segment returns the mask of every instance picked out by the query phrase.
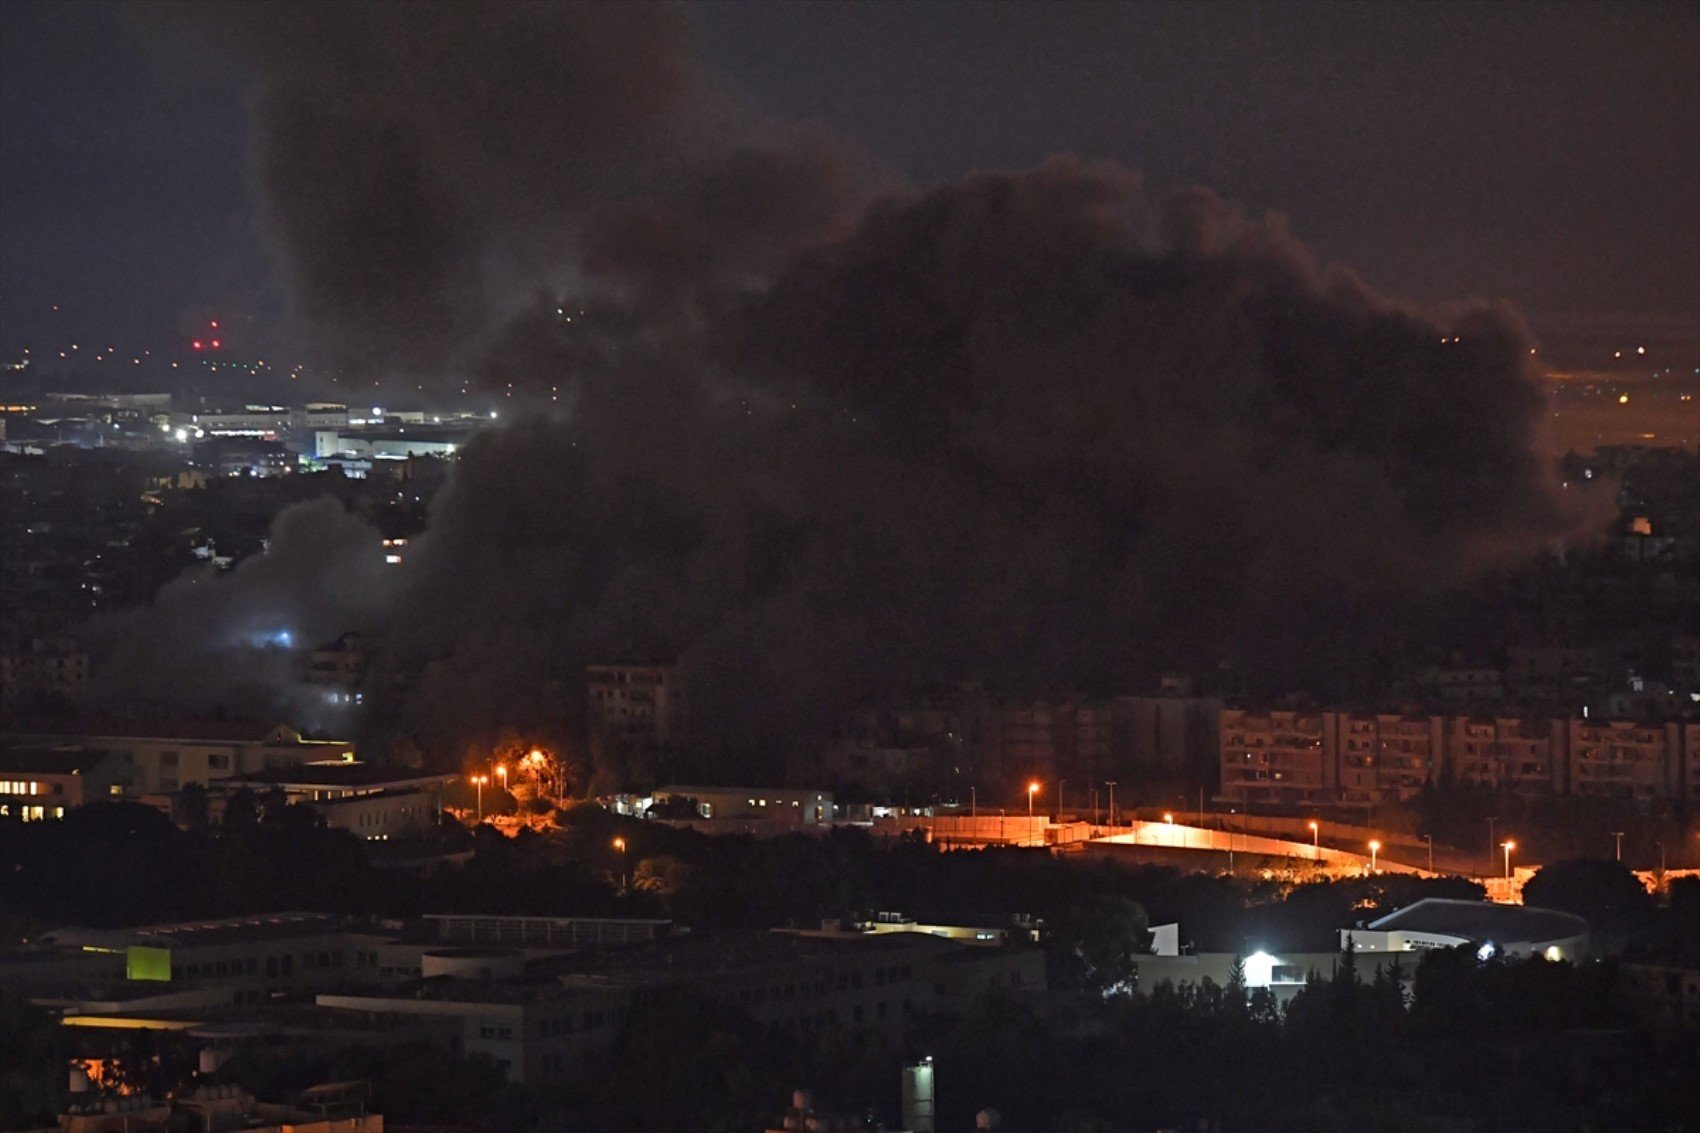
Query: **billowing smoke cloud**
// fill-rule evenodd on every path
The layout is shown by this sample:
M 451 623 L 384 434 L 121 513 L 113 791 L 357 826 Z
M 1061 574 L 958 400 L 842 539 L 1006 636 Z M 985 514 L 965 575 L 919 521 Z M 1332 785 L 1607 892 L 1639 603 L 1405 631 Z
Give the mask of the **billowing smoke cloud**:
M 264 68 L 256 151 L 279 246 L 303 312 L 334 345 L 408 368 L 461 367 L 566 412 L 535 411 L 474 441 L 431 513 L 429 532 L 360 612 L 379 612 L 410 690 L 396 717 L 423 736 L 457 736 L 572 717 L 586 661 L 636 653 L 679 653 L 691 666 L 703 729 L 730 741 L 820 728 L 861 695 L 923 680 L 978 676 L 1013 692 L 1120 687 L 1154 670 L 1232 660 L 1276 684 L 1310 678 L 1306 662 L 1373 645 L 1382 613 L 1538 548 L 1571 526 L 1529 444 L 1537 403 L 1516 318 L 1489 306 L 1424 318 L 1313 259 L 1277 220 L 1248 221 L 1204 191 L 1152 200 L 1127 170 L 1068 159 L 934 189 L 869 195 L 864 167 L 822 139 L 787 130 L 783 146 L 751 145 L 761 131 L 693 73 L 671 8 L 340 5 L 239 11 L 234 32 Z M 272 569 L 311 581 L 326 566 L 278 541 Z M 265 606 L 259 569 L 228 581 L 228 609 Z
M 347 512 L 335 498 L 325 497 L 285 509 L 273 524 L 267 553 L 244 560 L 228 577 L 221 577 L 211 564 L 195 568 L 162 589 L 151 606 L 95 622 L 91 643 L 102 656 L 97 687 L 100 708 L 181 708 L 207 715 L 222 711 L 240 717 L 277 715 L 302 728 L 347 728 L 352 721 L 304 683 L 303 651 L 332 639 L 348 628 L 378 625 L 387 617 L 388 581 L 380 539 L 362 519 Z

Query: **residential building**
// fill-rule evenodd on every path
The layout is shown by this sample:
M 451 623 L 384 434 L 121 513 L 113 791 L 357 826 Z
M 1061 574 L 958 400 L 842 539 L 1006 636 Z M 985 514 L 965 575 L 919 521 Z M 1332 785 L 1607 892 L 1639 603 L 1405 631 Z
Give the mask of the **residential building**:
M 306 740 L 287 724 L 264 725 L 247 722 L 172 722 L 149 725 L 116 724 L 100 721 L 55 721 L 0 734 L 0 746 L 47 748 L 100 758 L 84 766 L 82 771 L 105 785 L 108 797 L 139 798 L 150 795 L 168 795 L 193 782 L 203 786 L 231 776 L 318 761 L 353 761 L 355 748 L 349 742 Z M 84 802 L 94 800 L 85 784 Z
M 1444 720 L 1444 772 L 1455 782 L 1514 792 L 1531 798 L 1560 790 L 1566 770 L 1565 762 L 1566 738 L 1563 721 L 1485 716 L 1450 716 Z
M 686 741 L 688 725 L 688 695 L 683 669 L 676 663 L 614 663 L 590 665 L 587 671 L 590 717 L 593 737 L 606 742 L 635 744 L 641 746 L 675 746 Z
M 1334 797 L 1337 792 L 1339 768 L 1336 759 L 1334 717 L 1332 713 L 1285 710 L 1261 712 L 1226 708 L 1220 715 L 1222 794 L 1231 799 L 1266 802 L 1299 803 Z
M 312 651 L 304 676 L 305 683 L 323 690 L 328 699 L 341 703 L 354 703 L 364 699 L 367 676 L 375 649 L 382 643 L 376 635 L 346 631 L 333 641 L 321 645 Z M 386 551 L 394 540 L 385 540 Z
M 11 714 L 29 713 L 46 708 L 76 705 L 82 698 L 89 680 L 89 660 L 87 654 L 68 639 L 37 639 L 0 651 L 0 712 Z
M 1568 720 L 1568 763 L 1566 785 L 1572 794 L 1644 801 L 1671 796 L 1681 779 L 1680 725 L 1620 721 Z
M 93 775 L 86 774 L 104 759 L 79 752 L 18 746 L 0 751 L 0 820 L 38 821 L 63 817 L 67 810 L 84 804 Z

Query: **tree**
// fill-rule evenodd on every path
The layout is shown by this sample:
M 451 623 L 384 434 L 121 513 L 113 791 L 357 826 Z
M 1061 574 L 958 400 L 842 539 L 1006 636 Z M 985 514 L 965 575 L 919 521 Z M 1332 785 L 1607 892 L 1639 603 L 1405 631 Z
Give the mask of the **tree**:
M 1105 897 L 1070 912 L 1054 941 L 1060 953 L 1064 975 L 1080 987 L 1106 996 L 1132 992 L 1136 955 L 1149 953 L 1151 936 L 1146 913 L 1142 905 L 1122 897 Z
M 1524 885 L 1523 896 L 1526 905 L 1568 912 L 1585 919 L 1594 933 L 1596 949 L 1615 952 L 1646 932 L 1654 909 L 1653 899 L 1631 870 L 1620 862 L 1594 859 L 1574 859 L 1543 867 Z
M 52 1014 L 19 997 L 0 991 L 0 1050 L 6 1051 L 0 1067 L 0 1128 L 12 1129 L 51 1125 L 62 1106 L 67 1052 L 61 1030 Z

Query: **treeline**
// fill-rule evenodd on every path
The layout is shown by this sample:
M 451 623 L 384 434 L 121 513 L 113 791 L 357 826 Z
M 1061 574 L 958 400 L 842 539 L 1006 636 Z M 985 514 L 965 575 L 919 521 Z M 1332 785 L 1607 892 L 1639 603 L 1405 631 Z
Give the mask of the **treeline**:
M 1248 936 L 1261 946 L 1311 951 L 1335 947 L 1337 929 L 1427 895 L 1480 897 L 1481 889 L 1463 880 L 1425 881 L 1397 875 L 1302 885 L 1070 860 L 1032 849 L 942 853 L 916 838 L 881 842 L 856 829 L 776 838 L 718 837 L 613 816 L 591 805 L 562 813 L 560 829 L 507 837 L 488 825 L 469 831 L 451 822 L 417 844 L 369 843 L 327 827 L 309 808 L 287 805 L 280 795 L 234 797 L 220 826 L 192 818 L 185 830 L 151 808 L 132 803 L 96 803 L 49 823 L 0 824 L 0 903 L 12 938 L 55 925 L 111 927 L 292 910 L 400 918 L 425 912 L 666 917 L 701 929 L 814 925 L 825 919 L 894 911 L 933 921 L 985 921 L 1022 913 L 1054 923 L 1101 898 L 1137 900 L 1155 923 L 1180 921 L 1183 940 L 1202 950 L 1238 950 Z M 427 877 L 383 866 L 386 859 L 453 855 Z
M 879 842 L 858 829 L 764 839 L 707 835 L 619 817 L 587 804 L 559 814 L 560 828 L 506 837 L 489 825 L 470 830 L 451 822 L 417 843 L 368 843 L 327 827 L 309 808 L 286 805 L 281 795 L 237 795 L 216 827 L 194 818 L 182 829 L 154 809 L 130 803 L 99 803 L 74 810 L 59 822 L 0 824 L 0 910 L 9 940 L 58 925 L 113 927 L 289 910 L 389 917 L 435 912 L 666 917 L 699 929 L 800 926 L 888 910 L 932 922 L 987 922 L 1025 913 L 1057 928 L 1108 898 L 1136 902 L 1152 924 L 1179 922 L 1182 942 L 1200 951 L 1327 951 L 1337 946 L 1338 931 L 1427 897 L 1481 898 L 1480 887 L 1463 879 L 1425 880 L 1401 874 L 1299 883 L 1092 862 L 1018 848 L 945 853 L 915 838 Z M 1550 865 L 1527 884 L 1527 903 L 1578 913 L 1592 924 L 1599 949 L 1700 957 L 1700 883 L 1677 881 L 1662 905 L 1618 862 L 1591 860 Z M 384 866 L 385 861 L 436 856 L 444 862 L 426 876 Z

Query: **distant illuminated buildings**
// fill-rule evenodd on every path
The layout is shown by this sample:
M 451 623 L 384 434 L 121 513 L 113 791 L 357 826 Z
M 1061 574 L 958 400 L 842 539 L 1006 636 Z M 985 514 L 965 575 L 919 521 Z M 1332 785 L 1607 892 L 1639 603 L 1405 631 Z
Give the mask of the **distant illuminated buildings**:
M 1644 802 L 1656 799 L 1700 801 L 1700 721 L 1652 721 L 1568 719 L 1539 716 L 1358 714 L 1334 711 L 1262 711 L 1231 709 L 1223 711 L 1220 738 L 1221 789 L 1225 798 L 1274 804 L 1360 806 L 1411 799 L 1425 785 L 1446 780 L 1534 797 L 1567 794 Z

